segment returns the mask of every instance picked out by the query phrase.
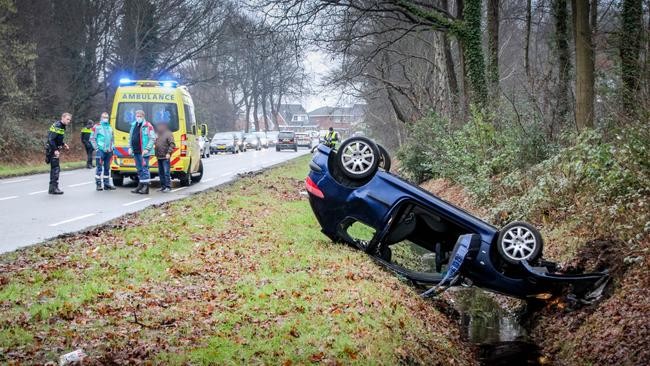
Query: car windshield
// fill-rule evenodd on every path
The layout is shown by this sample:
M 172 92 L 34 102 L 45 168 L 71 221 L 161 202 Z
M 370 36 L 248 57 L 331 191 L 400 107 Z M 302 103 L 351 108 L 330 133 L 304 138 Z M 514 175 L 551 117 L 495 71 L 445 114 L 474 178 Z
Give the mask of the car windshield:
M 177 107 L 176 103 L 160 103 L 138 102 L 122 102 L 118 104 L 118 108 L 116 124 L 116 129 L 125 132 L 129 132 L 132 123 L 135 119 L 135 112 L 138 110 L 142 110 L 145 112 L 146 120 L 150 121 L 154 126 L 160 123 L 167 123 L 172 132 L 178 131 L 179 127 L 179 123 Z
M 245 135 L 245 138 L 248 140 L 254 140 L 256 139 L 256 135 L 252 134 L 249 134 Z
M 268 135 L 264 132 L 256 132 L 255 135 L 261 138 L 266 138 L 267 136 Z
M 233 137 L 233 135 L 229 133 L 218 133 L 214 135 L 213 139 L 232 139 Z
M 292 138 L 294 137 L 294 133 L 292 132 L 281 132 L 278 134 L 278 138 Z

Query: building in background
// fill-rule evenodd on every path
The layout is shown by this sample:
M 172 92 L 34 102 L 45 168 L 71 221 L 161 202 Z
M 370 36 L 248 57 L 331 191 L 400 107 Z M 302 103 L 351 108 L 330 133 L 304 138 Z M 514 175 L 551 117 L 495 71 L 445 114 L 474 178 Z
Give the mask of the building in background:
M 318 108 L 308 113 L 309 119 L 313 125 L 316 125 L 318 130 L 324 130 L 332 127 L 345 136 L 350 136 L 356 132 L 365 130 L 363 122 L 364 120 L 366 105 L 364 104 L 355 104 L 348 107 L 331 107 L 327 106 Z
M 297 132 L 313 130 L 317 130 L 318 126 L 311 121 L 308 114 L 305 109 L 301 104 L 281 104 L 278 113 L 278 124 L 279 130 L 291 130 Z

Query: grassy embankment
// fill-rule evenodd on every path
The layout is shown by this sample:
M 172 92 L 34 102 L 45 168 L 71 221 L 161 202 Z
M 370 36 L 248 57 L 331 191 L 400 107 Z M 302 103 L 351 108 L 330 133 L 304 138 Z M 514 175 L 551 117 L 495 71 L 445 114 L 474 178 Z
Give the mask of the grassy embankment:
M 49 172 L 50 168 L 49 164 L 41 163 L 37 163 L 17 164 L 13 163 L 9 164 L 0 164 L 0 179 L 25 175 Z M 65 161 L 61 163 L 61 169 L 64 170 L 78 169 L 86 166 L 86 161 L 75 161 L 65 162 Z
M 474 364 L 472 350 L 460 341 L 457 327 L 392 275 L 382 270 L 363 254 L 341 245 L 331 243 L 322 235 L 302 192 L 307 157 L 260 175 L 244 178 L 232 185 L 116 219 L 108 226 L 0 256 L 0 362 L 52 362 L 61 354 L 83 347 L 91 361 L 104 363 L 146 360 L 168 364 L 351 364 Z

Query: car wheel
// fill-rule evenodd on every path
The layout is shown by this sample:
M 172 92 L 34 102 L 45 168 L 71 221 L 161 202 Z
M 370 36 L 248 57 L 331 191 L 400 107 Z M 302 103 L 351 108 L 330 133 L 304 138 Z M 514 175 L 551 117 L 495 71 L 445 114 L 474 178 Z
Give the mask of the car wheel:
M 191 179 L 192 183 L 199 183 L 202 178 L 204 170 L 203 167 L 202 161 L 200 161 L 199 166 L 197 173 L 199 174 L 195 175 L 191 175 Z
M 382 145 L 378 144 L 377 145 L 379 152 L 379 167 L 383 169 L 388 172 L 389 171 L 390 171 L 391 164 L 391 160 L 389 154 L 385 148 Z
M 123 186 L 124 181 L 124 177 L 120 174 L 118 173 L 112 173 L 111 176 L 112 176 L 113 184 L 116 186 Z
M 376 144 L 368 138 L 362 137 L 355 137 L 347 140 L 341 144 L 338 150 L 336 162 L 344 175 L 351 179 L 360 180 L 371 176 L 375 174 L 379 165 L 380 158 L 380 154 Z
M 543 247 L 543 241 L 540 232 L 530 224 L 525 222 L 516 221 L 508 224 L 500 230 L 500 234 L 497 241 L 497 249 L 502 258 L 507 262 L 515 264 L 523 260 L 532 261 L 536 260 L 541 256 Z

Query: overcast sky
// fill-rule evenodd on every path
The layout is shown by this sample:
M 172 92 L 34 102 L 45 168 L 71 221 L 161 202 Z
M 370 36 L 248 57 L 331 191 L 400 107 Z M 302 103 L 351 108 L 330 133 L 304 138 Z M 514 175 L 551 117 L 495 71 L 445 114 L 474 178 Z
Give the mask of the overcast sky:
M 321 51 L 315 50 L 313 51 L 308 51 L 305 56 L 305 68 L 309 78 L 309 82 L 312 86 L 312 90 L 309 94 L 305 95 L 301 98 L 293 100 L 287 100 L 287 103 L 301 103 L 308 112 L 320 107 L 325 106 L 349 105 L 353 102 L 347 97 L 341 95 L 341 91 L 322 88 L 320 85 L 325 75 L 336 67 L 336 60 L 332 60 L 331 57 Z

